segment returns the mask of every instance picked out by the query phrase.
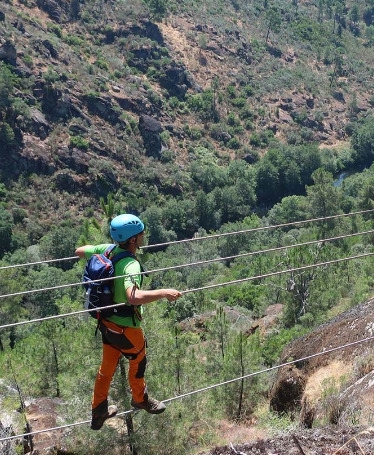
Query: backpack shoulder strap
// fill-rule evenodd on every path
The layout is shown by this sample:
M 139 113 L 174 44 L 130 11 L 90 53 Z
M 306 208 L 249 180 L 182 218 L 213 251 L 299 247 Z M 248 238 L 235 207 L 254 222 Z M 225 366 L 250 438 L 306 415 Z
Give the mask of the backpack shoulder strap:
M 142 264 L 137 258 L 135 255 L 128 251 L 123 251 L 113 256 L 113 257 L 111 260 L 113 264 L 113 265 L 120 260 L 126 257 L 130 257 L 137 261 L 140 264 L 141 272 L 147 276 L 146 270 Z M 140 277 L 143 279 L 143 276 Z
M 118 245 L 114 244 L 112 244 L 108 246 L 106 250 L 105 250 L 103 254 L 108 258 L 110 258 L 110 256 L 112 252 L 115 248 Z
M 135 255 L 128 251 L 124 251 L 119 253 L 118 253 L 111 258 L 113 264 L 114 264 L 120 260 L 126 257 L 130 257 L 136 260 L 138 259 L 135 256 Z

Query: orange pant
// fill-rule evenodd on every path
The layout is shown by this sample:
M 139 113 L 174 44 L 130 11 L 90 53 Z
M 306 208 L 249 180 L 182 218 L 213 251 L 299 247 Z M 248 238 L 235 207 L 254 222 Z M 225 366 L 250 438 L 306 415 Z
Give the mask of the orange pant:
M 144 377 L 146 365 L 146 344 L 143 332 L 141 328 L 127 327 L 120 327 L 106 320 L 100 329 L 103 336 L 103 342 L 102 361 L 95 382 L 92 403 L 92 409 L 96 408 L 102 402 L 107 399 L 111 381 L 121 356 L 124 355 L 129 361 L 128 379 L 134 401 L 139 402 L 143 401 L 146 388 Z M 125 348 L 116 346 L 113 342 L 112 335 L 121 337 L 121 331 L 126 340 L 127 347 Z

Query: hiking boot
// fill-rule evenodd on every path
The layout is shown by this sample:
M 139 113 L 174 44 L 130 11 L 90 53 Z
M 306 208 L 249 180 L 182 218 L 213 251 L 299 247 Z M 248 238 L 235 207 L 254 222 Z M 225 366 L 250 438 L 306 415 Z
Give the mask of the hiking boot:
M 94 409 L 92 411 L 91 429 L 94 430 L 99 430 L 103 425 L 105 421 L 106 420 L 113 417 L 117 414 L 117 406 L 113 405 L 112 405 L 108 407 L 108 402 L 106 399 L 105 401 L 101 403 Z
M 131 402 L 131 406 L 135 409 L 142 409 L 152 414 L 159 414 L 165 411 L 166 407 L 164 403 L 156 400 L 156 399 L 149 397 L 147 393 L 144 396 L 144 400 L 141 402 L 135 402 L 132 398 Z

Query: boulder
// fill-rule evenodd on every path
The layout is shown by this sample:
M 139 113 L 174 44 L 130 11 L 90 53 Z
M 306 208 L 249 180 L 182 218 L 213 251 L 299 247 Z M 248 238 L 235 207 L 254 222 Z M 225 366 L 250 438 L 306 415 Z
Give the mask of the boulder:
M 16 66 L 17 54 L 16 48 L 13 42 L 9 40 L 6 40 L 5 42 L 0 45 L 0 60 L 12 66 Z
M 300 418 L 305 426 L 311 427 L 314 419 L 323 413 L 329 412 L 328 420 L 332 423 L 337 423 L 340 418 L 347 424 L 354 414 L 359 415 L 362 423 L 371 417 L 372 401 L 374 383 L 372 370 L 365 379 L 359 380 L 355 379 L 354 369 L 358 360 L 370 356 L 371 343 L 358 341 L 368 339 L 373 336 L 374 330 L 372 319 L 373 298 L 347 311 L 318 327 L 310 333 L 294 341 L 283 350 L 280 360 L 280 364 L 299 359 L 296 363 L 279 369 L 272 388 L 270 405 L 273 410 L 279 412 L 300 411 Z M 334 384 L 331 403 L 326 402 L 324 396 L 328 383 Z M 344 345 L 344 349 L 339 348 Z
M 146 150 L 147 154 L 156 157 L 160 157 L 162 148 L 162 143 L 161 139 L 160 134 L 163 130 L 161 123 L 157 120 L 147 115 L 142 115 L 139 119 L 139 130 L 141 135 L 143 139 L 144 146 Z

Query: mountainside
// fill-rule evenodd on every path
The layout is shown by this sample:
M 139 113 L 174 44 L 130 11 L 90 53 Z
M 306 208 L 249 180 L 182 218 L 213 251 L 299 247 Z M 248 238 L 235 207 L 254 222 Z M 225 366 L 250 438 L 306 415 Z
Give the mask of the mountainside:
M 82 289 L 67 283 L 80 284 L 83 264 L 71 257 L 78 244 L 106 242 L 108 218 L 126 211 L 138 214 L 145 221 L 147 243 L 158 247 L 140 252 L 151 272 L 145 284 L 148 289 L 173 286 L 185 293 L 174 306 L 164 300 L 148 307 L 143 323 L 150 344 L 149 387 L 162 400 L 268 368 L 270 372 L 168 403 L 168 410 L 157 420 L 144 413 L 134 414 L 135 430 L 122 418 L 114 419 L 93 435 L 87 424 L 61 435 L 61 446 L 51 449 L 55 434 L 32 438 L 38 451 L 87 455 L 105 452 L 115 455 L 131 452 L 134 439 L 135 453 L 180 454 L 330 454 L 373 453 L 373 359 L 370 342 L 273 371 L 275 365 L 371 336 L 373 279 L 374 141 L 374 3 L 337 0 L 306 1 L 186 0 L 6 0 L 0 4 L 0 258 L 2 269 L 0 301 L 3 323 L 25 322 L 82 309 Z M 6 415 L 0 415 L 0 434 L 23 433 L 26 421 L 32 430 L 89 419 L 91 389 L 100 356 L 100 340 L 92 336 L 95 329 L 82 317 L 49 320 L 0 331 L 0 401 Z M 114 378 L 110 398 L 123 410 L 129 409 L 129 391 L 125 388 L 126 370 L 122 363 Z M 9 455 L 31 449 L 31 440 L 6 444 Z M 204 240 L 175 244 L 174 240 Z
M 13 0 L 2 4 L 0 58 L 19 79 L 9 101 L 11 111 L 1 117 L 14 131 L 15 139 L 13 145 L 3 139 L 2 180 L 11 186 L 21 175 L 25 178 L 15 186 L 12 197 L 24 210 L 38 201 L 39 221 L 46 229 L 52 220 L 58 221 L 62 213 L 69 213 L 73 219 L 83 209 L 97 205 L 98 198 L 111 192 L 126 200 L 129 208 L 145 210 L 144 200 L 160 203 L 166 197 L 186 197 L 193 190 L 187 176 L 192 163 L 217 162 L 223 164 L 235 158 L 252 164 L 275 140 L 288 144 L 318 143 L 322 147 L 331 147 L 331 154 L 349 149 L 350 123 L 369 112 L 373 103 L 372 74 L 374 65 L 370 39 L 364 34 L 371 20 L 363 5 L 356 11 L 349 2 L 343 9 L 317 6 L 310 2 L 297 2 L 273 5 L 242 2 L 185 2 L 181 5 L 168 4 L 170 11 L 161 22 L 152 21 L 153 9 L 140 2 L 100 1 L 23 1 Z

